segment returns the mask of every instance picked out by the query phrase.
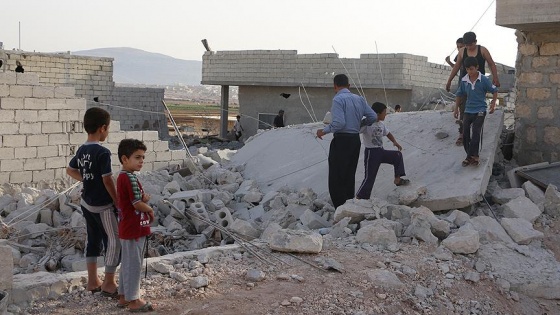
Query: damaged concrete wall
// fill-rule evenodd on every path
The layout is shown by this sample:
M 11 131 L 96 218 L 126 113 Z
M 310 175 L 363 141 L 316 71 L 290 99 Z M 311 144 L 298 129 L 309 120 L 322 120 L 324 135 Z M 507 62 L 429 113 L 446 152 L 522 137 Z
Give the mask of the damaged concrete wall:
M 11 72 L 0 73 L 0 183 L 31 183 L 66 178 L 65 168 L 76 150 L 88 138 L 81 125 L 86 108 L 86 100 L 75 96 L 74 87 L 41 86 L 39 77 L 32 73 L 17 73 Z M 120 170 L 120 165 L 116 155 L 118 144 L 123 138 L 136 138 L 144 141 L 148 148 L 143 169 L 150 170 L 166 167 L 172 164 L 178 164 L 182 166 L 185 155 L 185 150 L 169 150 L 167 141 L 159 141 L 158 131 L 122 131 L 118 121 L 112 121 L 109 136 L 104 145 L 113 152 L 112 161 L 114 171 Z
M 17 51 L 0 50 L 0 54 L 6 59 L 5 71 L 10 72 L 14 71 L 16 67 L 16 61 L 21 61 L 26 73 L 33 73 L 38 75 L 40 84 L 48 86 L 72 86 L 75 91 L 75 96 L 86 99 L 88 107 L 100 105 L 93 102 L 94 97 L 98 98 L 99 102 L 124 107 L 141 109 L 147 111 L 161 112 L 162 114 L 153 114 L 144 112 L 125 110 L 110 106 L 106 108 L 111 114 L 114 119 L 121 121 L 123 130 L 158 130 L 162 138 L 168 135 L 166 118 L 163 114 L 163 108 L 161 102 L 164 93 L 163 89 L 148 88 L 116 87 L 113 81 L 113 58 L 94 57 L 71 55 L 67 53 L 40 53 Z
M 265 114 L 276 115 L 280 109 L 284 110 L 285 124 L 289 125 L 306 123 L 310 122 L 310 115 L 308 111 L 315 115 L 319 121 L 322 121 L 327 111 L 330 111 L 334 92 L 333 87 L 306 87 L 304 92 L 303 88 L 293 87 L 249 86 L 239 86 L 239 102 L 244 105 L 240 107 L 241 114 L 260 119 L 258 114 Z M 394 104 L 404 104 L 410 100 L 411 94 L 411 90 L 386 90 L 387 98 L 394 102 Z M 363 89 L 367 100 L 370 104 L 376 101 L 380 101 L 385 103 L 385 97 L 383 89 Z M 256 119 L 242 118 L 242 125 L 248 135 L 256 134 L 259 123 Z M 281 97 L 280 93 L 291 94 L 288 98 Z M 351 88 L 352 92 L 358 93 L 357 89 Z

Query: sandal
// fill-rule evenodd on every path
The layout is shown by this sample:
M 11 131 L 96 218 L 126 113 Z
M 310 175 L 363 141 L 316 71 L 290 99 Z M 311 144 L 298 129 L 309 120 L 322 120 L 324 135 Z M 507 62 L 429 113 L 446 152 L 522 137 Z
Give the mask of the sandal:
M 112 293 L 104 290 L 101 290 L 101 294 L 103 297 L 116 298 L 117 298 L 119 294 L 118 295 L 118 290 Z
M 471 163 L 472 159 L 469 157 L 466 158 L 466 159 L 462 161 L 462 166 L 465 167 L 471 165 Z
M 146 302 L 144 305 L 139 308 L 135 309 L 129 309 L 130 312 L 149 312 L 154 311 L 154 309 L 151 302 Z
M 404 186 L 409 184 L 411 180 L 405 179 L 400 178 L 398 182 L 394 184 L 397 186 Z
M 464 138 L 460 137 L 456 140 L 455 144 L 458 146 L 462 146 L 463 144 L 463 139 Z
M 123 309 L 128 307 L 130 303 L 131 302 L 127 302 L 123 304 L 119 303 L 118 302 L 116 306 L 119 308 L 122 308 Z
M 101 291 L 101 286 L 98 287 L 91 290 L 87 290 L 89 291 L 93 294 L 94 294 Z
M 479 166 L 480 164 L 480 159 L 478 158 L 471 158 L 470 165 L 475 166 Z

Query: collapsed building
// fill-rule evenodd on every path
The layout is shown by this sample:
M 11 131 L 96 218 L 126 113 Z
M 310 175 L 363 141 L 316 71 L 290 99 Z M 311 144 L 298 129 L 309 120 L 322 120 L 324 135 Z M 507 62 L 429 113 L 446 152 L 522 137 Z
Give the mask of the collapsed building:
M 107 145 L 114 153 L 119 140 L 128 136 L 148 142 L 149 153 L 141 179 L 146 190 L 155 197 L 152 202 L 158 217 L 155 232 L 163 241 L 150 249 L 152 256 L 195 249 L 224 240 L 202 221 L 188 220 L 163 200 L 168 199 L 180 210 L 194 210 L 206 218 L 239 234 L 268 241 L 271 248 L 279 251 L 314 253 L 321 252 L 323 239 L 344 238 L 373 250 L 392 252 L 419 240 L 439 247 L 434 255 L 437 261 L 448 260 L 455 255 L 462 255 L 474 265 L 469 280 L 475 282 L 483 275 L 505 281 L 507 289 L 532 297 L 560 299 L 560 282 L 558 261 L 541 243 L 543 236 L 533 225 L 560 215 L 560 195 L 553 185 L 544 192 L 529 181 L 520 188 L 504 189 L 490 179 L 503 116 L 498 112 L 489 118 L 482 152 L 487 158 L 478 170 L 465 169 L 458 166 L 460 151 L 445 134 L 455 133 L 455 126 L 446 111 L 428 111 L 417 115 L 438 124 L 413 127 L 408 113 L 389 116 L 387 123 L 393 124 L 396 135 L 404 140 L 414 127 L 419 138 L 409 140 L 405 161 L 411 171 L 413 182 L 422 185 L 395 189 L 380 180 L 375 189 L 386 194 L 387 200 L 350 201 L 336 210 L 331 206 L 325 193 L 324 180 L 310 176 L 305 170 L 318 175 L 325 174 L 326 145 L 313 138 L 312 131 L 320 127 L 320 123 L 273 130 L 257 135 L 239 152 L 193 149 L 203 175 L 184 175 L 168 171 L 185 162 L 185 150 L 167 150 L 166 142 L 160 140 L 155 131 L 122 131 L 117 121 L 113 121 Z M 24 185 L 3 185 L 1 199 L 3 221 L 8 224 L 8 246 L 0 246 L 0 288 L 11 292 L 11 303 L 25 305 L 47 298 L 57 298 L 82 286 L 83 266 L 79 245 L 72 243 L 70 229 L 79 230 L 81 215 L 71 206 L 77 203 L 77 192 L 59 195 L 48 185 L 40 186 L 43 190 L 24 186 L 28 183 L 61 178 L 71 152 L 85 139 L 79 122 L 88 105 L 84 99 L 75 96 L 76 87 L 42 85 L 40 76 L 32 73 L 16 74 L 10 71 L 0 74 L 0 107 L 3 119 L 1 172 L 4 183 L 20 183 Z M 557 141 L 550 134 L 556 109 L 548 105 L 556 86 L 537 90 L 531 84 L 520 97 L 538 97 L 542 106 L 535 110 L 521 106 L 517 111 L 542 118 L 535 127 L 534 140 L 543 145 L 542 159 L 555 157 L 549 146 Z M 173 277 L 190 279 L 174 264 L 175 258 L 163 256 L 149 258 L 150 270 L 172 278 L 170 270 L 178 270 Z M 467 179 L 469 186 L 451 199 L 434 199 L 436 182 L 444 192 L 456 176 Z M 302 85 L 302 99 L 311 98 L 311 104 L 330 103 L 330 96 L 309 90 L 312 79 Z M 281 145 L 303 154 L 315 146 L 311 155 L 288 158 L 277 151 L 264 152 L 268 145 Z M 469 207 L 485 195 L 493 202 L 489 207 Z M 293 82 L 292 90 L 274 89 L 274 94 L 301 94 L 295 90 L 302 82 Z M 207 263 L 210 258 L 205 253 L 196 252 L 197 265 Z M 66 232 L 64 242 L 52 244 L 60 228 Z M 555 80 L 554 72 L 544 76 L 523 76 L 523 80 L 531 78 Z M 526 55 L 533 58 L 539 49 L 530 43 Z M 252 100 L 247 85 L 245 93 L 240 86 L 240 99 Z M 443 175 L 429 179 L 425 173 L 415 173 L 416 169 Z M 540 50 L 542 55 L 554 52 L 556 44 Z M 318 73 L 328 77 L 320 84 L 329 85 L 332 78 L 321 69 Z M 537 62 L 550 62 L 560 55 L 556 53 Z M 301 172 L 296 184 L 287 180 L 295 177 L 294 171 Z M 59 274 L 46 272 L 52 269 L 74 272 Z M 524 156 L 522 138 L 517 154 Z M 382 97 L 371 90 L 369 97 Z M 425 96 L 432 93 L 420 91 L 416 94 Z M 48 206 L 44 203 L 52 200 L 58 201 Z M 57 124 L 62 126 L 51 131 Z

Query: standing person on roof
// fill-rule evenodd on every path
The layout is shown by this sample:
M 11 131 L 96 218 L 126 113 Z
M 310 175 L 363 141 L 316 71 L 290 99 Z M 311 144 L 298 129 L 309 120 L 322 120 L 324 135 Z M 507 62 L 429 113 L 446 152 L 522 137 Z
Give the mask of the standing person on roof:
M 363 116 L 365 116 L 364 124 L 369 125 L 373 123 L 377 120 L 377 115 L 368 105 L 364 98 L 349 91 L 349 78 L 344 74 L 337 74 L 333 80 L 336 94 L 332 102 L 331 112 L 332 114 L 332 122 L 322 129 L 317 130 L 316 134 L 321 140 L 323 136 L 329 133 L 333 133 L 333 139 L 330 145 L 328 160 L 329 169 L 328 184 L 331 199 L 335 208 L 345 203 L 349 199 L 353 199 L 355 192 L 355 174 L 357 167 L 361 144 L 359 134 Z
M 500 86 L 496 65 L 491 56 L 487 48 L 477 44 L 476 34 L 473 32 L 468 32 L 463 35 L 463 43 L 466 46 L 459 50 L 457 61 L 454 66 L 451 72 L 446 85 L 446 90 L 450 92 L 451 83 L 453 79 L 459 71 L 461 71 L 460 78 L 462 79 L 466 74 L 466 70 L 463 64 L 464 60 L 468 57 L 476 57 L 478 64 L 478 70 L 482 75 L 486 75 L 485 68 L 485 63 L 487 63 L 491 71 L 493 83 L 496 87 Z
M 465 98 L 459 98 L 458 106 L 459 108 L 459 118 L 455 121 L 459 125 L 458 132 L 459 130 L 459 135 L 457 139 L 455 144 L 459 146 L 463 146 L 463 122 L 462 124 L 464 114 L 465 106 L 464 101 L 465 103 Z M 463 38 L 459 38 L 456 42 L 457 51 L 460 52 L 462 48 L 465 47 L 464 43 Z M 446 57 L 446 62 L 453 68 L 457 62 L 459 55 L 459 53 L 455 56 L 454 61 L 455 62 L 451 62 L 449 56 Z M 466 73 L 463 66 L 460 69 L 460 75 L 458 79 L 458 87 L 462 78 Z
M 277 116 L 275 116 L 273 123 L 273 127 L 278 128 L 284 127 L 284 110 L 280 110 Z

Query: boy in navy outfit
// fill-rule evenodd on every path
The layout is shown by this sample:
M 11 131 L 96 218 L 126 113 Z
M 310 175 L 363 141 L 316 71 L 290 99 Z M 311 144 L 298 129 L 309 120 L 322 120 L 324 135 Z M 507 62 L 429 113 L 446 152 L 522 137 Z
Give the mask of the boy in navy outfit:
M 105 141 L 109 133 L 110 116 L 108 112 L 100 108 L 94 107 L 87 110 L 84 116 L 84 128 L 88 134 L 87 140 L 78 150 L 67 168 L 67 174 L 73 178 L 83 183 L 81 203 L 81 209 L 86 222 L 87 233 L 86 254 L 86 260 L 88 275 L 87 289 L 93 293 L 101 291 L 102 296 L 117 297 L 117 287 L 115 279 L 115 273 L 120 261 L 120 243 L 118 237 L 117 215 L 115 206 L 117 198 L 115 182 L 112 176 L 111 153 L 108 149 L 100 145 L 100 142 Z M 105 248 L 105 277 L 102 283 L 97 274 L 97 258 L 101 254 Z

